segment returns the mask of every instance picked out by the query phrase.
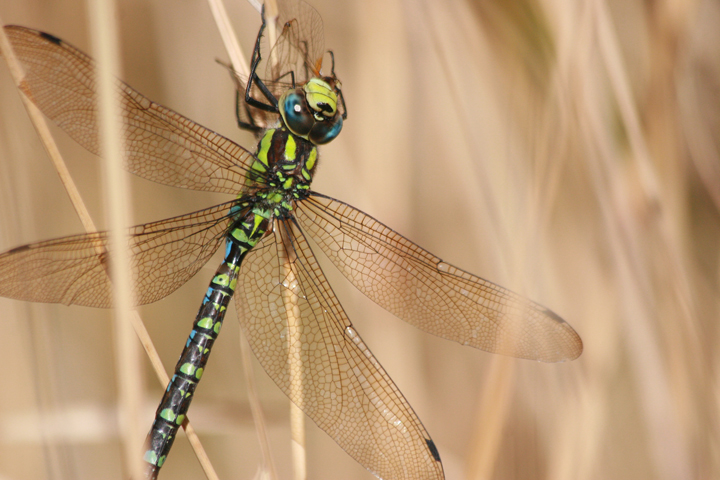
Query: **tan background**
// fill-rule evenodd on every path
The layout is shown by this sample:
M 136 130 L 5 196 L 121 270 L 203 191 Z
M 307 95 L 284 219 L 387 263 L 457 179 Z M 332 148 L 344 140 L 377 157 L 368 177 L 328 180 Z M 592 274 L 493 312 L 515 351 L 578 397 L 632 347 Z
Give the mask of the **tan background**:
M 572 364 L 548 365 L 493 356 L 426 335 L 393 318 L 352 289 L 330 266 L 325 270 L 358 330 L 412 404 L 438 446 L 449 479 L 707 479 L 720 477 L 718 323 L 718 264 L 720 188 L 720 57 L 717 52 L 720 7 L 713 1 L 490 0 L 317 2 L 313 2 L 325 21 L 326 47 L 334 49 L 350 115 L 342 135 L 324 150 L 315 189 L 356 205 L 452 263 L 525 294 L 563 315 L 583 337 L 586 353 Z M 2 387 L 0 391 L 0 479 L 125 479 L 114 418 L 116 386 L 110 313 L 101 310 L 0 300 Z M 128 0 L 119 2 L 124 79 L 145 95 L 251 148 L 254 140 L 234 127 L 233 86 L 215 58 L 227 59 L 206 3 L 201 0 Z M 0 249 L 83 231 L 38 140 L 4 66 L 0 68 Z M 230 314 L 190 414 L 221 478 L 252 478 L 261 462 L 240 365 L 237 323 Z M 168 369 L 174 366 L 214 266 L 212 262 L 176 294 L 141 311 Z M 78 0 L 28 0 L 0 2 L 1 20 L 48 31 L 90 53 L 85 3 Z M 133 178 L 134 222 L 141 223 L 207 207 L 228 198 L 169 188 Z M 255 364 L 279 478 L 291 478 L 288 401 Z M 323 432 L 308 426 L 308 464 L 310 479 L 368 479 L 372 476 L 341 451 Z M 97 223 L 104 225 L 99 162 L 55 129 L 64 156 Z M 203 478 L 196 460 L 181 435 L 163 471 L 163 479 Z M 237 2 L 228 6 L 245 51 L 249 53 L 260 19 L 248 4 Z M 148 370 L 142 423 L 149 426 L 162 389 Z

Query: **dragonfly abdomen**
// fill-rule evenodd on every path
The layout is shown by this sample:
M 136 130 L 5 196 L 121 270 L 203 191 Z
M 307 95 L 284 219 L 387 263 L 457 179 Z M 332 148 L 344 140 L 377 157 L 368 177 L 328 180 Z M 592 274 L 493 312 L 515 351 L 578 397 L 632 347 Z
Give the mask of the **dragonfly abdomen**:
M 145 477 L 152 479 L 156 478 L 171 448 L 178 430 L 184 421 L 198 383 L 201 378 L 215 340 L 219 334 L 229 302 L 235 290 L 242 260 L 265 234 L 269 226 L 268 214 L 262 210 L 254 209 L 233 222 L 228 232 L 227 247 L 224 260 L 217 270 L 204 297 L 185 347 L 175 368 L 174 374 L 158 407 L 153 425 L 146 441 L 146 451 L 143 459 L 149 464 Z

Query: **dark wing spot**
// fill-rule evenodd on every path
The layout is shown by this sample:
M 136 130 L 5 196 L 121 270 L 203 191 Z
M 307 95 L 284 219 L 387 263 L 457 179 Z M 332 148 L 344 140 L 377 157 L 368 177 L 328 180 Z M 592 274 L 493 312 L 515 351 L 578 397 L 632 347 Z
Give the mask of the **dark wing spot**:
M 7 254 L 13 254 L 25 251 L 30 249 L 30 246 L 28 245 L 24 245 L 22 246 L 16 247 L 8 251 Z
M 544 307 L 543 308 L 539 310 L 546 315 L 559 323 L 568 323 L 558 315 L 552 311 Z
M 434 443 L 431 439 L 425 439 L 425 441 L 428 447 L 429 448 L 434 459 L 439 462 L 441 461 L 440 458 L 439 453 Z
M 101 265 L 110 276 L 110 263 L 109 252 L 105 251 L 103 251 L 103 252 L 99 254 L 97 258 Z
M 50 34 L 44 32 L 40 32 L 40 36 L 49 41 L 58 45 L 62 44 L 62 40 Z

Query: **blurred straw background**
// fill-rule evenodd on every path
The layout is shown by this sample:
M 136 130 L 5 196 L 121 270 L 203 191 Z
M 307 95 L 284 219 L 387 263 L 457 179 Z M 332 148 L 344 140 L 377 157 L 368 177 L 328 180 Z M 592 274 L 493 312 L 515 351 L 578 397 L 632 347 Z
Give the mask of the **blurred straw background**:
M 449 479 L 720 479 L 720 357 L 712 347 L 718 341 L 720 197 L 720 4 L 709 0 L 623 1 L 497 0 L 403 1 L 312 1 L 324 19 L 326 47 L 334 50 L 349 114 L 342 136 L 323 149 L 315 189 L 355 205 L 452 263 L 529 296 L 564 316 L 582 335 L 586 352 L 573 363 L 548 365 L 484 354 L 416 331 L 367 300 L 329 266 L 325 270 L 356 327 L 418 413 L 437 444 Z M 117 402 L 110 312 L 86 308 L 30 304 L 0 298 L 3 380 L 0 396 L 0 479 L 125 479 L 115 414 Z M 119 4 L 123 78 L 143 94 L 252 149 L 255 140 L 235 127 L 233 83 L 214 58 L 228 59 L 204 0 L 127 0 Z M 0 66 L 0 249 L 83 231 L 30 123 L 6 68 Z M 221 478 L 254 478 L 261 458 L 241 370 L 237 325 L 231 313 L 189 414 Z M 170 297 L 141 311 L 168 370 L 174 366 L 216 262 Z M 86 6 L 82 0 L 29 0 L 0 3 L 2 20 L 47 31 L 90 53 Z M 133 216 L 137 224 L 204 208 L 228 198 L 164 187 L 132 178 Z M 254 362 L 278 478 L 291 478 L 288 400 Z M 98 226 L 105 228 L 99 161 L 54 128 L 61 149 Z M 308 421 L 309 478 L 373 478 Z M 162 472 L 165 479 L 203 478 L 198 464 L 182 434 Z M 246 3 L 235 0 L 226 5 L 247 54 L 259 28 L 259 14 Z M 149 429 L 161 390 L 147 364 L 143 419 Z

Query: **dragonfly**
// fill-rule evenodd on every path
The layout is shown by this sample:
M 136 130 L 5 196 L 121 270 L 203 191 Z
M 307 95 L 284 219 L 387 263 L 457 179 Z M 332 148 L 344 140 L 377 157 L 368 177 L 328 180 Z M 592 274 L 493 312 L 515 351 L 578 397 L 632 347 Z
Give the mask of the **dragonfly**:
M 254 152 L 145 97 L 118 79 L 115 86 L 122 110 L 122 130 L 126 140 L 125 168 L 138 176 L 165 185 L 232 195 L 234 199 L 203 210 L 130 228 L 127 245 L 135 278 L 133 293 L 138 305 L 153 303 L 169 295 L 194 276 L 216 251 L 224 247 L 225 254 L 204 295 L 189 336 L 155 416 L 144 450 L 147 478 L 157 478 L 190 405 L 231 301 L 234 297 L 240 325 L 258 361 L 280 390 L 351 456 L 377 477 L 385 479 L 444 479 L 439 451 L 415 412 L 359 335 L 329 284 L 315 255 L 317 249 L 362 293 L 398 317 L 428 333 L 489 352 L 545 362 L 574 360 L 582 353 L 583 343 L 574 329 L 553 311 L 509 290 L 449 264 L 359 209 L 310 189 L 319 160 L 318 147 L 337 138 L 348 116 L 341 84 L 335 73 L 334 56 L 324 50 L 323 25 L 319 12 L 300 0 L 279 1 L 278 37 L 271 46 L 264 34 L 267 23 L 264 13 L 253 52 L 249 77 L 237 77 L 236 111 L 240 127 L 254 132 L 259 140 Z M 108 233 L 96 232 L 27 244 L 0 254 L 0 296 L 26 301 L 111 308 L 112 286 L 108 276 Z M 4 27 L 26 73 L 21 88 L 46 116 L 91 153 L 100 154 L 93 59 L 53 35 L 19 26 Z M 329 56 L 333 63 L 324 75 L 323 60 Z

